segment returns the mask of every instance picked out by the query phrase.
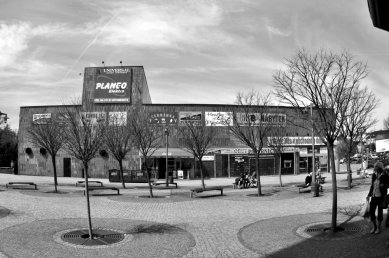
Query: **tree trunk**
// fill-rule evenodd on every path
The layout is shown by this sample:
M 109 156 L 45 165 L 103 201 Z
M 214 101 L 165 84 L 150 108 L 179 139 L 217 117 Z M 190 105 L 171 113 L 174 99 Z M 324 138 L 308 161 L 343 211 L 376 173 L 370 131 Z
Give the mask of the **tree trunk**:
M 124 179 L 123 170 L 122 160 L 120 159 L 119 161 L 118 159 L 120 171 L 120 175 L 123 188 L 124 190 L 125 188 L 125 183 Z
M 281 160 L 281 156 L 279 156 L 280 163 L 279 164 L 279 175 L 280 187 L 283 187 L 282 180 L 281 172 L 282 172 L 281 166 L 282 166 Z
M 54 179 L 54 183 L 55 191 L 57 194 L 57 178 L 56 163 L 56 156 L 54 155 L 50 156 L 52 157 L 53 171 Z
M 145 163 L 147 177 L 149 188 L 150 198 L 151 198 L 155 197 L 153 195 L 152 187 L 151 183 L 150 174 L 147 169 L 147 164 L 146 160 L 147 160 L 145 156 L 144 158 L 145 162 L 144 165 Z
M 202 162 L 201 158 L 199 158 L 200 172 L 202 187 L 204 190 L 205 186 L 203 173 L 203 169 Z
M 337 212 L 337 190 L 336 171 L 334 153 L 334 148 L 333 144 L 330 144 L 329 149 L 329 158 L 331 159 L 332 175 L 332 191 L 333 195 L 332 206 L 332 215 L 331 226 L 331 230 L 334 234 L 336 232 Z
M 85 181 L 85 191 L 87 206 L 88 225 L 89 229 L 89 238 L 92 239 L 93 239 L 93 235 L 92 226 L 91 217 L 90 204 L 89 197 L 89 193 L 88 188 L 89 190 L 88 177 L 89 179 L 88 172 L 88 164 L 86 163 L 84 163 Z
M 347 176 L 348 181 L 347 179 L 348 183 L 348 188 L 351 188 L 352 187 L 351 182 L 352 184 L 351 178 L 352 180 L 351 175 L 352 174 L 350 160 L 350 155 L 348 152 L 347 157 L 347 172 L 348 178 Z
M 262 195 L 261 188 L 260 174 L 259 167 L 259 154 L 256 154 L 256 166 L 257 182 L 258 196 L 261 196 Z

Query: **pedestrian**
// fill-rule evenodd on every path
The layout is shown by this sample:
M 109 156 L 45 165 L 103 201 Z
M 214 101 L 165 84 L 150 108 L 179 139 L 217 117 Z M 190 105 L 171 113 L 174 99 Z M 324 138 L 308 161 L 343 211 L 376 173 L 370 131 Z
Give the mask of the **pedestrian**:
M 310 186 L 312 182 L 312 172 L 308 172 L 308 174 L 305 179 L 305 184 L 306 186 Z
M 387 193 L 388 183 L 388 177 L 384 171 L 384 166 L 382 162 L 377 162 L 374 166 L 374 172 L 372 176 L 372 180 L 370 189 L 367 197 L 365 198 L 369 201 L 370 198 L 370 217 L 372 225 L 371 234 L 379 234 L 381 231 L 381 224 L 383 220 L 383 208 L 382 204 L 385 197 Z M 376 209 L 378 215 L 376 218 Z

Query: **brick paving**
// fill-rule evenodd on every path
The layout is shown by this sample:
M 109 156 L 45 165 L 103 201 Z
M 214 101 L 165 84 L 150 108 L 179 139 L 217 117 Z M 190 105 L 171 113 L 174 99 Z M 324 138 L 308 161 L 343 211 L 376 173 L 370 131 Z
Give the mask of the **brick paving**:
M 186 180 L 178 181 L 179 189 L 155 189 L 154 194 L 162 198 L 138 198 L 148 195 L 147 184 L 127 184 L 127 189 L 120 189 L 121 195 L 91 195 L 92 225 L 107 228 L 126 230 L 134 237 L 129 243 L 106 248 L 102 251 L 70 247 L 54 241 L 54 235 L 63 230 L 87 227 L 86 219 L 86 202 L 80 187 L 75 187 L 75 183 L 80 178 L 58 178 L 60 194 L 53 193 L 53 181 L 51 177 L 18 176 L 0 173 L 0 210 L 9 210 L 9 214 L 0 218 L 0 257 L 63 257 L 67 254 L 85 257 L 257 257 L 308 257 L 312 254 L 317 257 L 358 257 L 362 253 L 368 257 L 389 257 L 389 248 L 384 244 L 389 235 L 389 229 L 378 235 L 362 233 L 356 238 L 333 241 L 315 241 L 301 237 L 295 232 L 300 226 L 319 221 L 330 221 L 332 204 L 331 181 L 328 173 L 321 197 L 314 197 L 309 193 L 299 193 L 295 185 L 304 181 L 305 175 L 283 176 L 284 188 L 277 187 L 278 177 L 261 177 L 265 197 L 255 197 L 256 189 L 232 189 L 233 178 L 225 178 L 206 180 L 206 185 L 226 185 L 225 196 L 210 192 L 199 194 L 199 198 L 189 198 L 189 189 L 200 185 L 200 180 Z M 357 207 L 362 205 L 368 190 L 370 179 L 360 179 L 354 174 L 354 188 L 350 190 L 345 188 L 346 174 L 338 174 L 338 206 L 341 212 L 338 217 L 339 221 L 345 220 L 351 215 L 346 212 L 349 207 Z M 5 189 L 5 184 L 10 181 L 34 181 L 38 186 L 38 190 Z M 131 229 L 136 225 L 144 227 L 148 225 L 159 225 L 150 228 L 159 229 L 165 227 L 176 230 L 149 231 L 137 236 Z M 365 250 L 370 245 L 374 245 L 377 251 L 370 253 Z M 98 179 L 106 185 L 114 185 L 121 188 L 120 184 L 111 184 L 105 179 Z M 336 246 L 345 246 L 350 248 L 340 253 Z M 360 216 L 354 216 L 354 220 L 367 224 Z M 246 231 L 251 228 L 256 230 Z

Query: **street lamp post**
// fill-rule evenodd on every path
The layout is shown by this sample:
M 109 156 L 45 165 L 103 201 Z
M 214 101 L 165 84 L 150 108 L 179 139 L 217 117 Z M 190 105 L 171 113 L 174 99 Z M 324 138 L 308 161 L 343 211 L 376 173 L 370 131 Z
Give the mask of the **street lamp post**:
M 315 161 L 315 146 L 314 131 L 313 112 L 313 104 L 310 105 L 311 119 L 311 125 L 312 143 L 312 179 L 311 192 L 313 193 L 313 197 L 317 197 L 319 196 L 317 183 L 316 180 Z
M 167 127 L 166 127 L 164 131 L 164 133 L 166 136 L 166 169 L 165 173 L 166 179 L 166 187 L 170 186 L 169 185 L 168 178 L 168 143 L 169 131 Z

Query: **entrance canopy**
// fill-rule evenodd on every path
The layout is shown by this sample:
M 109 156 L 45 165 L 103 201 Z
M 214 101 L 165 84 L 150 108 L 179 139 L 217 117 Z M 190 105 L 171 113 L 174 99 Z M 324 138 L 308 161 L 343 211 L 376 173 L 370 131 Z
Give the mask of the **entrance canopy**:
M 176 157 L 189 158 L 193 158 L 193 154 L 190 153 L 183 149 L 177 148 L 168 148 L 168 157 Z M 157 148 L 159 149 L 155 149 L 154 153 L 150 156 L 153 157 L 162 157 L 162 158 L 166 157 L 166 148 Z M 142 156 L 140 152 L 139 151 L 139 156 Z

